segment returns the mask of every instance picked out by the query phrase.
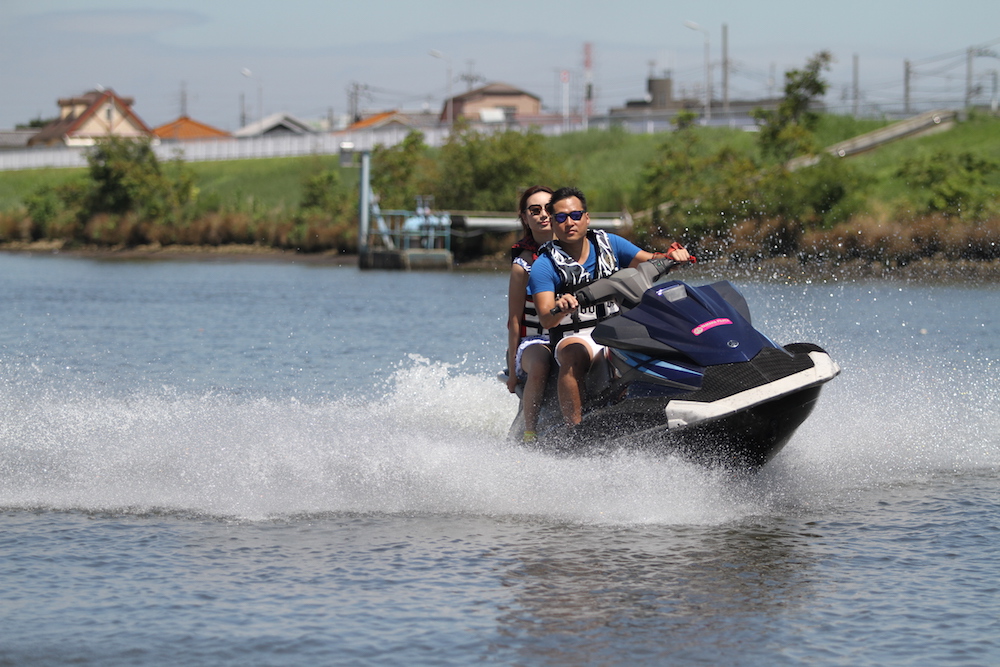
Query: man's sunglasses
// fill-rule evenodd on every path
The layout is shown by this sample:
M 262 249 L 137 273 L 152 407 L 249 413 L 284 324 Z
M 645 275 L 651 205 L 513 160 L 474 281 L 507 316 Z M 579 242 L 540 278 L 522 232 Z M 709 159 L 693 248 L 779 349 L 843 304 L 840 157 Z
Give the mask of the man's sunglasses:
M 578 210 L 576 211 L 556 213 L 552 216 L 557 223 L 564 223 L 568 218 L 572 218 L 572 220 L 577 221 L 581 220 L 586 211 Z
M 540 215 L 544 208 L 540 205 L 529 205 L 526 210 L 530 214 L 536 216 Z

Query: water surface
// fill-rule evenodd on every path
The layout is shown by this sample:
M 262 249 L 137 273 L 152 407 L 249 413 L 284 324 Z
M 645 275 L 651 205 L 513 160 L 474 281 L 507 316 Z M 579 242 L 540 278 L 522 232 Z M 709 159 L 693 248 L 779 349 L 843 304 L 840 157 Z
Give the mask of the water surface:
M 1000 292 L 991 286 L 814 281 L 806 285 L 739 280 L 761 329 L 780 342 L 809 341 L 825 346 L 844 369 L 789 446 L 757 476 L 744 480 L 669 457 L 626 453 L 591 459 L 554 457 L 513 447 L 503 439 L 516 405 L 495 376 L 503 356 L 506 277 L 502 274 L 360 272 L 353 268 L 282 264 L 118 262 L 0 255 L 0 654 L 0 664 L 164 665 L 395 664 L 693 664 L 982 665 L 1000 662 L 1000 605 L 996 589 L 1000 450 L 997 376 Z

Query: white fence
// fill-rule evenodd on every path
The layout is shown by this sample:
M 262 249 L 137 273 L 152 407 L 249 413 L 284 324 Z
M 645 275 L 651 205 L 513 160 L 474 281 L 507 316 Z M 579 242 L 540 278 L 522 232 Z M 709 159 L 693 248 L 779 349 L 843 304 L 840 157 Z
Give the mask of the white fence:
M 227 138 L 218 140 L 162 142 L 153 147 L 160 160 L 169 160 L 178 157 L 191 162 L 338 154 L 343 143 L 352 143 L 355 151 L 372 149 L 377 145 L 392 146 L 402 142 L 409 132 L 409 128 L 398 127 L 386 129 L 351 133 L 346 132 L 336 133 L 246 138 Z M 56 148 L 39 148 L 11 151 L 0 151 L 0 171 L 51 168 L 86 167 L 86 147 L 60 147 Z M 440 128 L 423 129 L 426 144 L 434 146 L 440 145 L 447 135 L 447 130 Z
M 188 162 L 193 162 L 337 154 L 342 143 L 352 143 L 355 151 L 374 149 L 375 145 L 392 146 L 402 142 L 411 130 L 400 125 L 391 128 L 360 131 L 299 135 L 289 135 L 192 141 L 163 141 L 153 147 L 160 160 L 170 160 L 178 157 Z M 0 171 L 52 168 L 86 167 L 86 147 L 53 147 L 0 151 Z M 634 133 L 653 133 L 671 129 L 670 116 L 662 115 L 654 118 L 643 116 L 616 119 L 595 118 L 585 127 L 578 117 L 564 123 L 530 126 L 547 135 L 554 136 L 586 129 L 607 129 L 614 124 Z M 420 128 L 426 144 L 435 147 L 444 145 L 450 131 L 446 128 Z M 495 132 L 510 128 L 505 124 L 477 126 L 480 131 Z M 724 124 L 733 121 L 717 118 L 715 124 Z
M 402 142 L 411 130 L 401 126 L 383 129 L 302 135 L 289 135 L 192 141 L 163 141 L 153 147 L 160 160 L 170 160 L 178 157 L 188 162 L 193 162 L 337 154 L 342 143 L 352 143 L 355 151 L 372 150 L 376 145 L 393 146 Z M 0 171 L 52 168 L 86 167 L 86 147 L 53 147 L 0 151 Z M 655 132 L 670 129 L 669 119 L 665 117 L 655 122 L 648 119 L 620 119 L 612 123 L 609 119 L 592 119 L 589 127 L 593 129 L 607 129 L 614 123 L 631 132 Z M 528 126 L 548 135 L 582 131 L 585 127 L 578 118 L 564 123 Z M 449 134 L 448 128 L 419 128 L 427 145 L 437 147 L 444 144 Z M 505 124 L 476 126 L 480 131 L 495 132 L 510 128 Z

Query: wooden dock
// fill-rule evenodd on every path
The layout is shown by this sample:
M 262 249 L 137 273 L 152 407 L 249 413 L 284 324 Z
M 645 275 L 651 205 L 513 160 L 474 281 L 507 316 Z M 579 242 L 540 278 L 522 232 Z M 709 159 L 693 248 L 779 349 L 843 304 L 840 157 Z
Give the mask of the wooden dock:
M 445 249 L 405 249 L 401 250 L 389 249 L 373 249 L 359 254 L 359 265 L 361 269 L 414 270 L 451 270 L 454 265 L 452 251 Z

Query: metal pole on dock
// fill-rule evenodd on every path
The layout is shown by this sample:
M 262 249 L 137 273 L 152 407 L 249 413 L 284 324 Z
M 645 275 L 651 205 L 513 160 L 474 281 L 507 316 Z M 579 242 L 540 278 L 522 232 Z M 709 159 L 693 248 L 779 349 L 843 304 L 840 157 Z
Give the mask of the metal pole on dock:
M 360 193 L 359 194 L 359 237 L 358 241 L 359 253 L 364 254 L 368 249 L 368 239 L 370 222 L 369 218 L 370 214 L 371 195 L 370 176 L 370 152 L 364 149 L 361 153 L 361 170 L 359 182 Z

